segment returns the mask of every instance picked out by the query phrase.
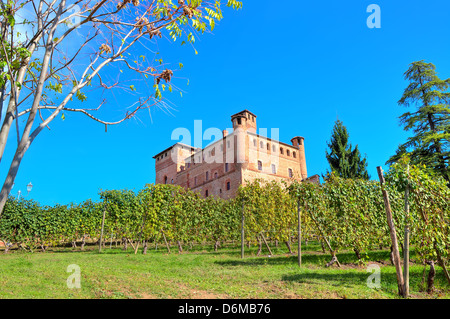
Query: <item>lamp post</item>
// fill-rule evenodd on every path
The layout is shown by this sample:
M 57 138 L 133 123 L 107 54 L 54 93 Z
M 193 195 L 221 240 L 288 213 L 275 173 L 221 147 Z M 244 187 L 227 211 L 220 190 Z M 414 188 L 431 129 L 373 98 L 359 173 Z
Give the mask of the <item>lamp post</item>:
M 30 182 L 27 186 L 27 195 L 24 196 L 26 196 L 30 193 L 33 187 L 32 183 Z M 22 193 L 21 190 L 18 190 L 18 198 L 19 200 Z M 16 184 L 13 184 L 13 188 L 14 186 Z

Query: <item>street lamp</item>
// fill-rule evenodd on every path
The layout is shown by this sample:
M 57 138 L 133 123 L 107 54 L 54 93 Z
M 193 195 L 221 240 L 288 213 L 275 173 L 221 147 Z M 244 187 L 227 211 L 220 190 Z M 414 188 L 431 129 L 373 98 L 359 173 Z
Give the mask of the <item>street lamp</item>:
M 27 196 L 29 194 L 33 187 L 32 183 L 30 182 L 27 186 L 27 195 L 24 196 Z M 22 193 L 21 190 L 18 190 L 18 198 L 19 200 Z
M 27 192 L 29 193 L 32 189 L 33 186 L 31 182 L 27 185 Z

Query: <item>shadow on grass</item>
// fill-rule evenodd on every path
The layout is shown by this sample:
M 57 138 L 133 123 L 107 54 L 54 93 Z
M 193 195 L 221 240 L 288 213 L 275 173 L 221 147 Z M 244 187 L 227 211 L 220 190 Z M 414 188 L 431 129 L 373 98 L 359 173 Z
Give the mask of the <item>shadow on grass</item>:
M 263 265 L 298 264 L 298 256 L 294 254 L 295 255 L 283 256 L 274 256 L 270 257 L 266 256 L 262 256 L 258 257 L 254 255 L 247 256 L 242 259 L 235 260 L 217 261 L 215 263 L 225 266 L 254 266 Z M 331 260 L 331 254 L 313 253 L 306 253 L 302 255 L 302 263 L 323 266 Z M 389 251 L 375 251 L 368 254 L 368 261 L 375 261 L 389 264 Z M 358 264 L 358 260 L 356 256 L 353 252 L 345 252 L 337 254 L 339 262 L 344 265 L 349 264 L 354 265 Z M 238 252 L 239 256 L 240 252 Z

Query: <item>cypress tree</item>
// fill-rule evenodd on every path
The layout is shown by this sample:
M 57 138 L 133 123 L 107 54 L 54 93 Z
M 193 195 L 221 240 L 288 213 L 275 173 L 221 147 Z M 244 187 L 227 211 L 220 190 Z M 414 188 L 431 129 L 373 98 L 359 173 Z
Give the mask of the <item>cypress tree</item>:
M 398 103 L 400 106 L 409 107 L 415 107 L 411 112 L 406 112 L 400 116 L 400 123 L 404 126 L 404 130 L 413 132 L 412 136 L 408 138 L 404 144 L 399 145 L 395 155 L 388 160 L 386 164 L 391 164 L 398 161 L 403 155 L 408 154 L 412 164 L 425 164 L 429 170 L 441 176 L 450 182 L 449 160 L 450 154 L 450 109 L 449 105 L 450 97 L 450 93 L 446 92 L 450 83 L 450 79 L 442 80 L 437 76 L 435 66 L 431 63 L 427 63 L 423 61 L 412 62 L 404 75 L 405 79 L 409 81 L 409 84 Z
M 326 151 L 326 156 L 332 172 L 343 178 L 353 178 L 370 179 L 369 175 L 367 171 L 367 158 L 362 158 L 357 144 L 353 150 L 352 146 L 349 142 L 349 135 L 346 128 L 340 120 L 337 120 L 334 126 L 330 142 L 326 142 L 331 152 Z

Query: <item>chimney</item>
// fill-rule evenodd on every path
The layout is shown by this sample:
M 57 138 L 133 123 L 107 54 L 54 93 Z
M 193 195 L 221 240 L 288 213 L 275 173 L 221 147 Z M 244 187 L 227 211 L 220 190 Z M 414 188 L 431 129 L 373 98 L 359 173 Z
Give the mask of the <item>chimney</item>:
M 227 130 L 223 130 L 223 137 L 226 137 L 228 135 L 228 131 Z

